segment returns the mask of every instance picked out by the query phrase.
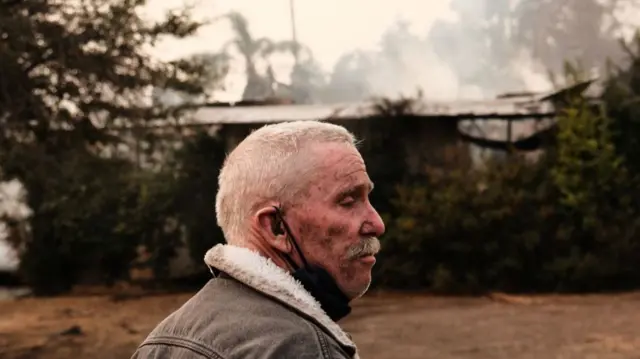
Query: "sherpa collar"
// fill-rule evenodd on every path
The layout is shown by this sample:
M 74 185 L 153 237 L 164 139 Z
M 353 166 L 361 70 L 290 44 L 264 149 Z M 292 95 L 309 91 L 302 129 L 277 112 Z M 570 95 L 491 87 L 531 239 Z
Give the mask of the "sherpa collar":
M 300 311 L 314 319 L 328 331 L 339 342 L 344 346 L 356 349 L 355 345 L 346 333 L 324 312 L 319 303 L 299 282 L 283 269 L 269 259 L 250 249 L 231 245 L 219 244 L 210 249 L 206 254 L 204 259 L 206 264 L 224 272 L 235 279 L 254 289 L 277 299 L 289 306 Z M 359 358 L 356 353 L 354 359 Z

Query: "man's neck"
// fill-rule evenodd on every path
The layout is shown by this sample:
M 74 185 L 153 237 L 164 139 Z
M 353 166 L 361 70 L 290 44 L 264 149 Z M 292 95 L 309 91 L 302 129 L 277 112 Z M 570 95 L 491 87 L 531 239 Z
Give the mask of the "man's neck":
M 248 240 L 239 245 L 240 246 L 252 250 L 269 259 L 276 265 L 281 268 L 287 271 L 291 271 L 293 270 L 287 262 L 287 261 L 283 259 L 282 255 L 277 252 L 273 247 L 266 245 L 263 241 L 255 240 Z

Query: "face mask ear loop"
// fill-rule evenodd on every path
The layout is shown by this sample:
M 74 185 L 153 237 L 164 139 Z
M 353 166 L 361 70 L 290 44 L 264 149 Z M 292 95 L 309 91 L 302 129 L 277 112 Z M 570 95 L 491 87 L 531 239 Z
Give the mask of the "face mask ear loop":
M 294 237 L 293 238 L 292 232 L 286 221 L 284 220 L 281 209 L 279 207 L 273 206 L 276 212 L 276 216 L 278 219 L 283 225 L 286 233 L 290 240 L 293 244 L 301 259 L 303 263 L 303 268 L 307 268 L 308 264 Z

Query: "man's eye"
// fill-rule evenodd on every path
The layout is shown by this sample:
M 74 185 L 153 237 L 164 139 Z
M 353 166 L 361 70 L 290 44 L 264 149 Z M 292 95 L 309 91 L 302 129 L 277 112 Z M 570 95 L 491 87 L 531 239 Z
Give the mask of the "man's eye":
M 346 207 L 350 207 L 354 205 L 355 203 L 356 202 L 354 197 L 352 196 L 348 196 L 340 201 L 340 205 Z

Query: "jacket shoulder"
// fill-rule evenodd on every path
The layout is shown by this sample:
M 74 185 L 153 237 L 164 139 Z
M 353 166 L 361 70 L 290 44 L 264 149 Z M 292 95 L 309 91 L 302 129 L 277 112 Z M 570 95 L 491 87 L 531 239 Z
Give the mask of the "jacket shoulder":
M 201 352 L 195 351 L 195 358 L 229 359 L 242 358 L 259 358 L 263 359 L 280 358 L 316 359 L 321 358 L 348 358 L 340 354 L 339 346 L 315 325 L 284 305 L 232 279 L 215 278 L 211 280 L 206 286 L 179 309 L 164 320 L 141 345 L 141 351 L 146 345 L 156 351 L 172 349 L 169 339 L 187 342 L 195 346 L 204 348 Z M 136 359 L 156 358 L 153 356 L 140 356 Z
M 206 346 L 200 345 L 194 341 L 173 337 L 156 337 L 147 339 L 132 355 L 131 359 L 161 359 L 170 358 L 193 359 L 227 359 Z

